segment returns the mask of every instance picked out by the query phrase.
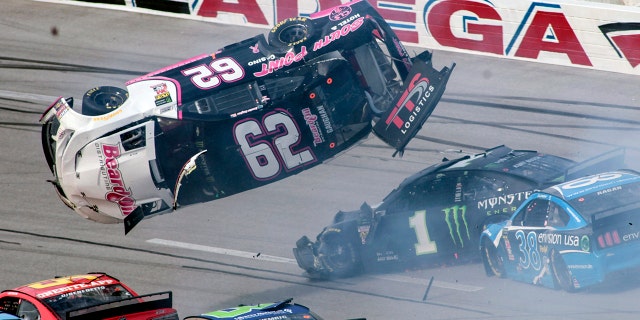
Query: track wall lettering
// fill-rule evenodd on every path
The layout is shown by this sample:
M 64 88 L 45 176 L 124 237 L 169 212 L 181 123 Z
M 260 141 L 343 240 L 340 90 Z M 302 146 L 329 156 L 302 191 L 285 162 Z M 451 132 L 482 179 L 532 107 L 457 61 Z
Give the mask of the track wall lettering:
M 640 7 L 582 1 L 558 0 L 547 1 L 479 0 L 369 0 L 390 24 L 406 44 L 433 49 L 463 52 L 560 65 L 578 67 L 640 75 Z M 213 22 L 270 27 L 279 21 L 294 16 L 304 16 L 340 4 L 341 0 L 318 0 L 312 1 L 292 0 L 95 0 L 38 0 L 71 4 L 106 3 L 106 7 L 122 6 L 147 12 L 166 12 L 182 14 Z

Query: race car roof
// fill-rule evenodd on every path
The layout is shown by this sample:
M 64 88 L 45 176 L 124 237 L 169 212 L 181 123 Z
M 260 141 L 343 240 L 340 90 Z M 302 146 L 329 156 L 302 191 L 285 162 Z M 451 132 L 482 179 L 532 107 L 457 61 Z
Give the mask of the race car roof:
M 586 195 L 604 191 L 621 186 L 633 183 L 640 183 L 640 173 L 629 170 L 619 170 L 621 171 L 606 172 L 595 175 L 588 176 L 576 179 L 550 187 L 543 191 L 565 198 L 563 199 L 570 200 L 575 199 L 586 196 Z
M 292 298 L 278 302 L 261 304 L 250 306 L 241 306 L 236 308 L 232 308 L 214 311 L 197 316 L 186 317 L 185 320 L 190 319 L 272 319 L 289 319 L 294 314 L 307 315 L 311 316 L 309 308 L 305 306 L 296 303 L 292 303 Z
M 87 274 L 83 274 L 61 277 L 57 277 L 52 279 L 44 280 L 18 287 L 12 290 L 20 292 L 39 298 L 46 298 L 59 295 L 65 293 L 100 286 L 115 284 L 120 284 L 119 280 L 103 273 L 91 273 Z
M 504 145 L 501 145 L 472 156 L 468 155 L 450 160 L 445 158 L 441 163 L 428 167 L 417 173 L 409 177 L 402 182 L 401 186 L 411 183 L 417 179 L 433 172 L 443 172 L 457 170 L 481 170 L 499 172 L 506 172 L 515 176 L 520 176 L 541 183 L 545 183 L 549 181 L 563 176 L 567 168 L 571 167 L 575 162 L 565 158 L 546 154 L 542 154 L 533 150 L 515 150 Z

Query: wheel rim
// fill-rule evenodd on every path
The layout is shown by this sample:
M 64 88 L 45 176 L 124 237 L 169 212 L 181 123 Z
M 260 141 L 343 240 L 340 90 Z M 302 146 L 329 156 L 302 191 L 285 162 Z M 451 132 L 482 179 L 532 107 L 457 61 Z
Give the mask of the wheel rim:
M 125 100 L 121 95 L 109 93 L 103 93 L 95 96 L 94 101 L 97 104 L 103 106 L 108 109 L 114 109 L 118 107 L 123 104 Z
M 305 26 L 300 24 L 289 26 L 282 30 L 279 34 L 279 40 L 285 43 L 293 43 L 304 39 L 307 35 L 307 30 Z
M 326 261 L 332 266 L 336 268 L 344 268 L 349 266 L 350 262 L 350 257 L 349 250 L 346 246 L 342 245 L 338 245 L 326 255 Z

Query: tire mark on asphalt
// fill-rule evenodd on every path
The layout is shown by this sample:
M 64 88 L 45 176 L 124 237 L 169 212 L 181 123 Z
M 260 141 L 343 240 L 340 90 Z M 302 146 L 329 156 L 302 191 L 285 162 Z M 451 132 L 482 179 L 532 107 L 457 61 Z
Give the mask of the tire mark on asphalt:
M 75 64 L 55 62 L 51 61 L 26 59 L 12 57 L 0 56 L 0 61 L 3 60 L 15 62 L 16 63 L 6 63 L 0 64 L 0 69 L 16 69 L 39 70 L 55 71 L 76 72 L 95 73 L 112 74 L 133 75 L 137 76 L 146 74 L 148 72 L 142 72 L 130 70 L 98 67 Z
M 541 108 L 521 106 L 492 102 L 486 102 L 475 100 L 452 98 L 442 98 L 441 101 L 457 104 L 469 105 L 487 108 L 494 108 L 503 110 L 507 110 L 542 114 L 562 116 L 576 118 L 594 120 L 609 121 L 617 123 L 622 123 L 640 125 L 640 121 L 636 120 L 601 116 L 591 115 L 583 113 L 571 112 L 567 111 L 551 110 Z M 633 107 L 625 107 L 633 110 L 638 109 Z
M 440 307 L 471 312 L 484 315 L 492 315 L 491 313 L 480 310 L 462 307 L 430 301 L 398 297 L 360 290 L 344 288 L 338 288 L 330 286 L 331 283 L 340 284 L 351 284 L 346 281 L 323 281 L 322 283 L 308 282 L 308 278 L 298 274 L 263 269 L 211 260 L 151 250 L 98 242 L 44 234 L 0 228 L 0 231 L 15 234 L 31 236 L 37 238 L 52 240 L 59 240 L 96 246 L 149 254 L 166 257 L 181 259 L 217 265 L 223 267 L 230 267 L 248 271 L 252 271 L 304 279 L 304 281 L 299 281 L 279 279 L 242 272 L 211 268 L 183 265 L 178 267 L 185 269 L 219 273 L 229 275 L 296 285 L 342 292 L 346 292 L 387 299 L 422 304 L 427 304 Z M 44 252 L 59 256 L 86 257 L 86 255 L 71 255 L 66 252 L 55 253 L 46 251 Z M 29 252 L 29 249 L 21 249 L 25 252 Z M 22 245 L 19 243 L 10 243 L 14 245 Z M 172 267 L 175 265 L 167 264 Z M 10 250 L 17 250 L 13 248 Z

